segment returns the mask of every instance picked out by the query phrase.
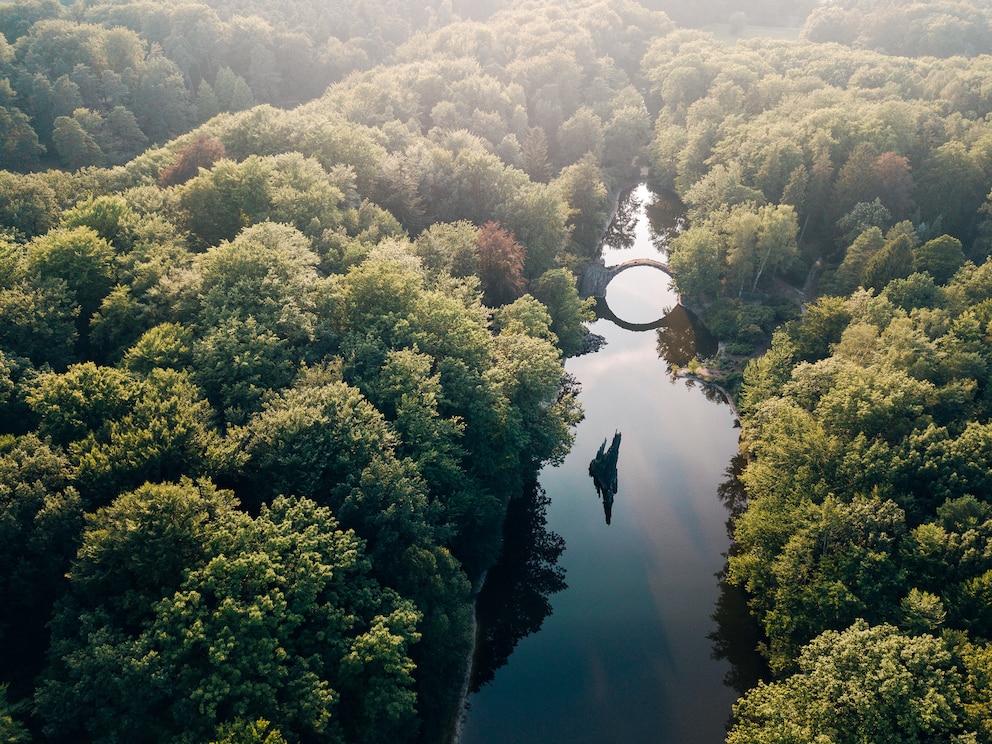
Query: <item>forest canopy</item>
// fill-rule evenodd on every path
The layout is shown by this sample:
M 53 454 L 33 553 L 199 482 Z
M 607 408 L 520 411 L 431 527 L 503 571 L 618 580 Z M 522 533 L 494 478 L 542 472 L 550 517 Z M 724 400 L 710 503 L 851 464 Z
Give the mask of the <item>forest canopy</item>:
M 0 731 L 9 741 L 445 741 L 452 729 L 472 641 L 473 586 L 499 553 L 502 517 L 542 465 L 562 460 L 582 410 L 562 358 L 584 351 L 592 303 L 578 296 L 576 274 L 593 257 L 619 192 L 641 177 L 681 198 L 688 217 L 668 256 L 682 300 L 698 308 L 731 355 L 751 357 L 738 388 L 746 508 L 736 519 L 728 579 L 746 589 L 774 677 L 741 699 L 729 741 L 865 739 L 863 714 L 912 741 L 992 741 L 988 687 L 992 590 L 990 476 L 992 285 L 992 146 L 988 9 L 978 3 L 755 3 L 734 23 L 791 24 L 799 38 L 718 38 L 693 26 L 728 22 L 736 4 L 676 4 L 650 10 L 631 2 L 340 2 L 207 2 L 0 2 L 0 566 Z M 890 696 L 861 682 L 876 674 Z

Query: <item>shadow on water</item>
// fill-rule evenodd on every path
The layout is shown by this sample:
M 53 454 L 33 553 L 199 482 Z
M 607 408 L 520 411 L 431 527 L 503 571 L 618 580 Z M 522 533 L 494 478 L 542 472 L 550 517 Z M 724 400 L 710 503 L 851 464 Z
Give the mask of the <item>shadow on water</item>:
M 477 599 L 477 639 L 470 690 L 474 693 L 493 680 L 496 670 L 505 665 L 518 642 L 523 638 L 538 631 L 552 611 L 550 596 L 567 588 L 563 568 L 557 564 L 565 548 L 564 538 L 547 529 L 547 510 L 550 500 L 536 482 L 526 494 L 509 502 L 504 529 L 503 551 L 499 562 L 489 570 L 483 589 Z
M 750 612 L 747 603 L 746 593 L 739 587 L 730 584 L 726 581 L 727 565 L 717 575 L 720 591 L 713 617 L 717 628 L 708 636 L 713 643 L 711 658 L 729 661 L 730 667 L 724 678 L 724 683 L 742 695 L 757 685 L 759 681 L 769 681 L 772 676 L 764 658 L 757 650 L 767 640 L 759 624 Z M 745 466 L 745 458 L 738 453 L 732 460 L 725 472 L 726 478 L 718 488 L 718 496 L 728 510 L 727 531 L 732 540 L 734 521 L 746 510 L 746 493 L 739 477 Z M 732 541 L 729 554 L 733 553 L 735 545 Z M 732 718 L 728 722 L 728 728 L 734 723 Z

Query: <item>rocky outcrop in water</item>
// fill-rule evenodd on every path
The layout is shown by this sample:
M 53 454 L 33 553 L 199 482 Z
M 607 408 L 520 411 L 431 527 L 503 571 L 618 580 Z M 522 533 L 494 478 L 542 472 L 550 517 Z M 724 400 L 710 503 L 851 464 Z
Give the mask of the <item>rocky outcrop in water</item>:
M 605 439 L 589 466 L 589 473 L 593 480 L 598 494 L 603 501 L 606 523 L 610 525 L 614 498 L 618 488 L 618 477 L 617 464 L 621 439 L 621 432 L 615 432 L 612 442 L 607 450 L 607 439 Z

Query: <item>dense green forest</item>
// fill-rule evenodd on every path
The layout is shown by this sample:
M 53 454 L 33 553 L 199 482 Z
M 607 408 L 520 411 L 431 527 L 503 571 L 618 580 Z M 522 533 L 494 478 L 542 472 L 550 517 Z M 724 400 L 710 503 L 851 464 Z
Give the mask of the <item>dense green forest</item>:
M 989 741 L 992 736 L 992 702 L 989 691 L 992 592 L 990 397 L 990 270 L 991 101 L 985 96 L 988 56 L 921 56 L 963 51 L 964 32 L 944 37 L 935 28 L 955 28 L 942 4 L 916 4 L 914 12 L 933 14 L 899 50 L 922 54 L 910 57 L 820 42 L 825 15 L 857 14 L 859 30 L 895 31 L 889 22 L 862 22 L 862 12 L 879 19 L 898 12 L 885 3 L 838 3 L 812 14 L 799 42 L 743 41 L 729 47 L 697 32 L 679 31 L 655 43 L 643 60 L 649 105 L 656 113 L 653 178 L 678 192 L 687 204 L 690 226 L 672 241 L 670 261 L 683 298 L 706 307 L 711 325 L 736 353 L 761 348 L 772 331 L 770 348 L 746 367 L 738 398 L 742 419 L 743 503 L 738 503 L 728 580 L 746 588 L 752 610 L 766 634 L 764 649 L 775 679 L 748 692 L 739 703 L 729 741 Z M 974 33 L 984 30 L 988 9 L 952 7 L 974 19 Z M 885 46 L 881 40 L 850 39 L 850 46 Z
M 736 384 L 745 465 L 727 578 L 747 590 L 774 677 L 741 699 L 730 742 L 992 741 L 992 350 L 992 102 L 989 6 L 979 2 L 716 3 L 638 5 L 632 2 L 358 2 L 195 2 L 0 3 L 0 441 L 0 734 L 6 741 L 444 741 L 451 731 L 472 646 L 472 586 L 497 556 L 506 502 L 524 493 L 540 466 L 563 457 L 582 408 L 561 359 L 583 351 L 592 304 L 579 298 L 575 275 L 594 254 L 617 194 L 648 168 L 653 187 L 674 190 L 687 207 L 688 225 L 670 244 L 675 285 L 724 342 L 713 369 L 752 356 Z M 720 41 L 695 25 L 794 24 L 797 39 Z

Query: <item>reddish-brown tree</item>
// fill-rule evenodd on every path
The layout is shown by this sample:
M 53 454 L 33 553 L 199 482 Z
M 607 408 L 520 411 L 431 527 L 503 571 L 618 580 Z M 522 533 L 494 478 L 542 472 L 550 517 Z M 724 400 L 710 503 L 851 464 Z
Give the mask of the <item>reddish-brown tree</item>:
M 176 160 L 160 174 L 159 181 L 160 185 L 164 187 L 182 184 L 199 174 L 199 168 L 209 168 L 217 161 L 225 156 L 225 147 L 220 141 L 205 134 L 200 133 L 189 144 L 179 150 Z
M 477 248 L 479 259 L 479 271 L 486 302 L 489 306 L 496 307 L 510 303 L 521 295 L 526 287 L 524 272 L 526 249 L 515 241 L 513 233 L 504 229 L 496 222 L 491 221 L 484 224 L 479 230 L 477 236 Z

